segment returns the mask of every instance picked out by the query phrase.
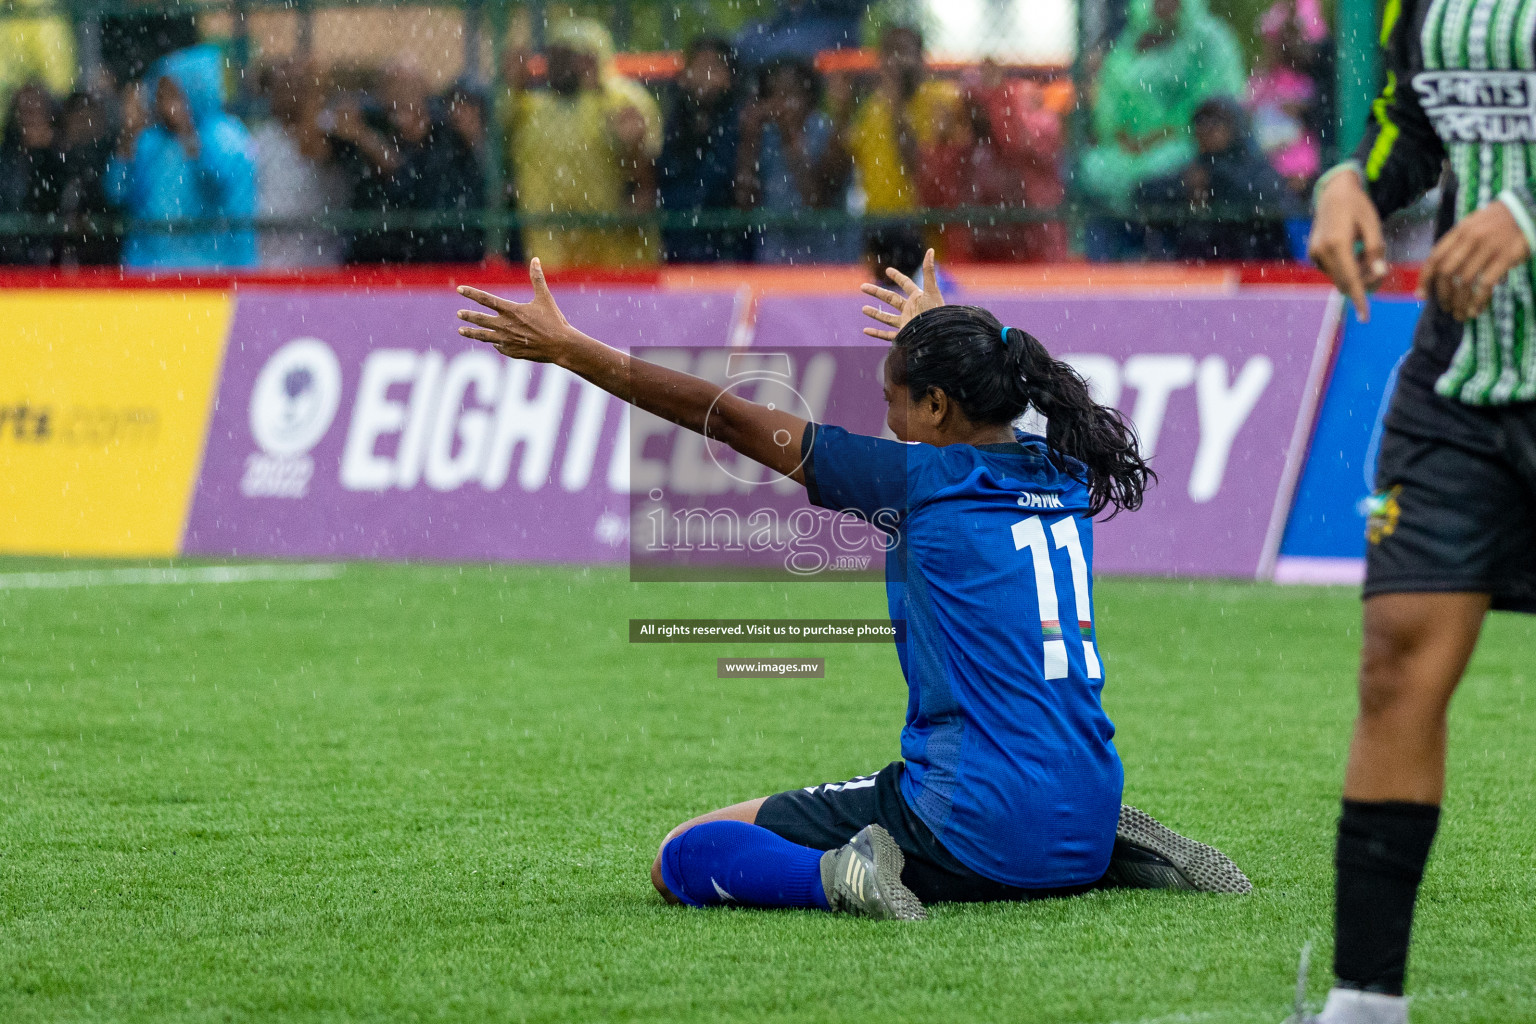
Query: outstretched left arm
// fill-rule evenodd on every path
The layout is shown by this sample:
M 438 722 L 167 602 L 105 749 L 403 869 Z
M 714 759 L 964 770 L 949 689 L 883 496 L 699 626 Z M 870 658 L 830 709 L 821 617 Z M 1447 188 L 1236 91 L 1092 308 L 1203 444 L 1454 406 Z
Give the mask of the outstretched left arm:
M 739 453 L 803 484 L 801 447 L 808 420 L 746 400 L 700 378 L 640 360 L 583 334 L 566 321 L 548 288 L 538 259 L 529 264 L 535 299 L 527 303 L 514 302 L 468 286 L 460 286 L 459 293 L 491 311 L 460 310 L 457 316 L 471 326 L 460 326 L 460 335 L 490 344 L 509 357 L 558 365 L 631 405 L 723 443 Z

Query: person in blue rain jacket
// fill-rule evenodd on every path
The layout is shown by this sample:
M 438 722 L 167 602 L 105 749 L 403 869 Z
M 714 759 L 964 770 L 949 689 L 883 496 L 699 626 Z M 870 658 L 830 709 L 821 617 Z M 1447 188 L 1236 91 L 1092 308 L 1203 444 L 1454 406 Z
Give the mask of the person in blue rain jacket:
M 109 164 L 105 186 L 108 197 L 131 221 L 252 218 L 256 212 L 256 174 L 252 138 L 242 123 L 224 109 L 222 81 L 225 60 L 216 46 L 204 44 L 173 52 L 153 64 L 140 86 L 125 100 L 123 126 L 117 150 Z M 256 234 L 250 228 L 224 229 L 203 227 L 158 229 L 138 223 L 127 234 L 123 254 L 123 265 L 133 268 L 239 268 L 257 264 Z

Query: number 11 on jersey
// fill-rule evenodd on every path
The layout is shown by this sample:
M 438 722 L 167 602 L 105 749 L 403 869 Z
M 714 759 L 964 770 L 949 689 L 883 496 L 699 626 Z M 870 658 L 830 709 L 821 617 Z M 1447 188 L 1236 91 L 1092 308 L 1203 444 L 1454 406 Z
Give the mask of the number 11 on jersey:
M 1044 679 L 1066 678 L 1069 673 L 1069 662 L 1059 617 L 1056 581 L 1050 558 L 1050 545 L 1040 516 L 1032 516 L 1013 524 L 1012 532 L 1016 550 L 1030 549 L 1035 575 L 1043 642 Z M 1088 677 L 1094 679 L 1102 679 L 1102 669 L 1094 644 L 1088 581 L 1088 568 L 1074 516 L 1066 516 L 1051 524 L 1050 531 L 1056 547 L 1066 549 L 1069 558 L 1074 596 Z

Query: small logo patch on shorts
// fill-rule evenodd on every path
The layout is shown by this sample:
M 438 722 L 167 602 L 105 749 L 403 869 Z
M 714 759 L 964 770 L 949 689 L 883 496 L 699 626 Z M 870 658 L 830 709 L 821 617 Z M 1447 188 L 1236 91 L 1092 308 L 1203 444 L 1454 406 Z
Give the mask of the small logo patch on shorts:
M 1380 491 L 1362 500 L 1361 507 L 1367 518 L 1366 527 L 1366 536 L 1369 543 L 1375 545 L 1394 533 L 1399 521 L 1401 510 L 1398 498 L 1402 490 L 1402 485 L 1397 485 L 1386 491 Z

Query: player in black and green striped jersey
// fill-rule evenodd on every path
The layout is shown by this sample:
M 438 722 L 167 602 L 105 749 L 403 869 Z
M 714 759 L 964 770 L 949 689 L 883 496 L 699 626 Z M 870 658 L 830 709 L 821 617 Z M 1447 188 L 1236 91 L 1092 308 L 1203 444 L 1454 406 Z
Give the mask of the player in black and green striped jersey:
M 1536 269 L 1531 260 L 1536 232 L 1536 0 L 1388 0 L 1382 15 L 1387 78 L 1356 156 L 1320 180 L 1310 255 L 1367 318 L 1366 292 L 1386 274 L 1380 220 L 1442 184 L 1437 243 L 1421 271 L 1420 295 L 1428 301 L 1387 413 L 1369 525 L 1359 710 L 1349 757 L 1336 855 L 1335 986 L 1319 1018 L 1323 1024 L 1400 1024 L 1408 1019 L 1403 987 L 1414 901 L 1438 822 L 1444 785 L 1447 711 L 1489 608 L 1536 612 Z

